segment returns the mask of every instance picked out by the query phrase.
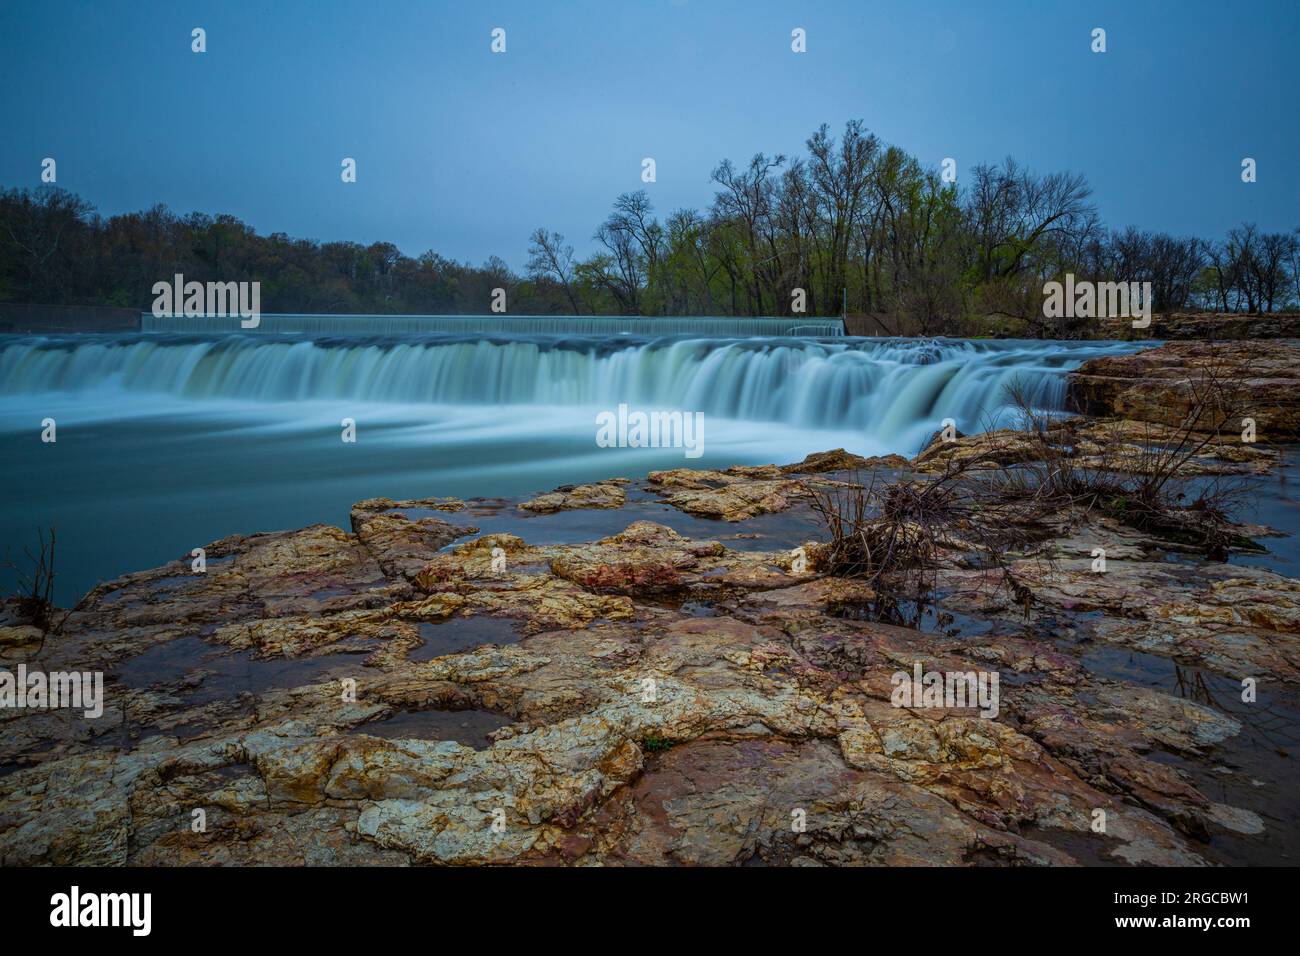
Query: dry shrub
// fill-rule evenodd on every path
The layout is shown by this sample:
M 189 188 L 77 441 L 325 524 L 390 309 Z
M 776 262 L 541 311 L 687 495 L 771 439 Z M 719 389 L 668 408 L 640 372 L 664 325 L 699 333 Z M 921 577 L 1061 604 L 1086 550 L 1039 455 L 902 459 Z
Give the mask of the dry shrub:
M 1225 560 L 1230 547 L 1254 548 L 1254 544 L 1233 530 L 1232 519 L 1246 486 L 1238 477 L 1214 477 L 1204 482 L 1193 498 L 1190 493 L 1194 462 L 1213 446 L 1229 441 L 1249 404 L 1246 384 L 1214 364 L 1198 368 L 1188 379 L 1188 408 L 1180 423 L 1173 427 L 1143 423 L 1139 436 L 1121 436 L 1118 427 L 1102 444 L 1100 455 L 1084 460 L 1076 453 L 1075 432 L 1070 423 L 1057 420 L 1033 408 L 1019 384 L 1008 387 L 1008 400 L 1017 410 L 1020 429 L 1032 436 L 1037 450 L 1034 460 L 993 475 L 990 490 L 999 498 L 1045 514 L 1071 507 L 1098 511 L 1140 530 L 1191 545 L 1218 560 Z
M 939 569 L 949 555 L 951 562 L 995 569 L 1003 586 L 1027 609 L 1031 597 L 1012 577 L 1004 564 L 1007 552 L 1023 547 L 1030 537 L 1021 523 L 1008 519 L 1007 511 L 991 506 L 981 484 L 970 475 L 979 461 L 949 462 L 944 472 L 936 477 L 890 481 L 873 469 L 865 480 L 858 479 L 846 486 L 819 487 L 814 483 L 804 483 L 814 509 L 831 537 L 818 559 L 818 568 L 830 575 L 864 580 L 876 594 L 873 617 L 915 626 L 934 600 Z
M 24 554 L 27 560 L 26 567 L 12 561 L 5 562 L 14 571 L 18 590 L 12 600 L 21 619 L 39 628 L 44 634 L 55 628 L 55 613 L 57 609 L 53 599 L 55 577 L 56 531 L 52 526 L 47 535 L 44 530 L 38 531 L 38 549 L 35 553 L 29 547 L 24 547 Z
M 1084 460 L 1077 449 L 1077 424 L 1036 411 L 1023 388 L 1013 385 L 1008 396 L 1035 448 L 1030 460 L 1007 467 L 990 455 L 948 460 L 944 472 L 933 478 L 888 479 L 876 471 L 846 486 L 804 486 L 830 538 L 818 559 L 819 569 L 831 575 L 865 580 L 876 594 L 873 616 L 915 626 L 935 596 L 939 572 L 945 562 L 992 569 L 994 578 L 1028 614 L 1033 595 L 1013 578 L 1004 558 L 1038 538 L 1065 512 L 1096 510 L 1136 528 L 1203 549 L 1212 559 L 1225 560 L 1228 549 L 1256 547 L 1234 529 L 1231 517 L 1244 486 L 1239 480 L 1210 479 L 1188 500 L 1193 462 L 1230 432 L 1248 406 L 1245 385 L 1213 364 L 1194 371 L 1187 385 L 1190 402 L 1178 427 L 1148 426 L 1141 435 L 1103 441 L 1099 453 Z M 913 608 L 908 616 L 899 612 L 907 603 Z

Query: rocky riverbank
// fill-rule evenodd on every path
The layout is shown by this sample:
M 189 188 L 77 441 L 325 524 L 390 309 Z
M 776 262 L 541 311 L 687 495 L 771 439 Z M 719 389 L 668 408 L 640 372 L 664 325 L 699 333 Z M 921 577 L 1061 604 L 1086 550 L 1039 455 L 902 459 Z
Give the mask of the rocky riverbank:
M 1145 329 L 1133 329 L 1131 318 L 1106 318 L 1099 321 L 1099 337 L 1105 339 L 1131 339 L 1223 341 L 1228 340 L 1258 341 L 1264 339 L 1300 339 L 1300 312 L 1236 313 L 1184 312 L 1153 314 L 1150 326 Z
M 0 863 L 107 864 L 1176 864 L 1294 862 L 1295 719 L 1300 706 L 1300 582 L 1280 556 L 1259 554 L 1278 529 L 1242 523 L 1225 562 L 1091 508 L 1062 508 L 1004 561 L 1015 589 L 951 541 L 938 553 L 936 608 L 903 627 L 879 619 L 867 583 L 825 573 L 825 531 L 812 505 L 815 494 L 938 472 L 963 459 L 987 470 L 1029 462 L 1036 453 L 1021 433 L 1001 432 L 936 443 L 912 461 L 829 452 L 792 465 L 673 471 L 559 489 L 527 500 L 373 499 L 356 503 L 348 531 L 328 526 L 227 538 L 207 546 L 202 574 L 188 557 L 99 586 L 49 635 L 22 619 L 11 602 L 0 630 L 0 668 L 105 673 L 105 713 L 95 720 L 69 710 L 0 710 Z M 1131 418 L 1069 423 L 1070 455 L 1109 463 L 1146 440 L 1178 378 L 1159 373 L 1200 354 L 1171 345 L 1079 375 L 1095 410 Z M 1288 513 L 1286 447 L 1218 440 L 1200 448 L 1188 467 L 1199 478 L 1235 477 Z M 995 677 L 996 700 L 898 697 L 917 672 Z M 1282 385 L 1260 428 L 1266 440 L 1287 414 Z M 1257 378 L 1274 383 L 1300 368 L 1293 355 Z
M 1235 404 L 1235 417 L 1254 421 L 1256 441 L 1274 443 L 1300 441 L 1300 346 L 1290 341 L 1200 342 L 1174 342 L 1125 356 L 1108 356 L 1087 361 L 1071 375 L 1070 393 L 1076 408 L 1085 414 L 1111 416 L 1131 421 L 1176 426 L 1183 420 L 1198 393 L 1218 384 L 1222 400 Z

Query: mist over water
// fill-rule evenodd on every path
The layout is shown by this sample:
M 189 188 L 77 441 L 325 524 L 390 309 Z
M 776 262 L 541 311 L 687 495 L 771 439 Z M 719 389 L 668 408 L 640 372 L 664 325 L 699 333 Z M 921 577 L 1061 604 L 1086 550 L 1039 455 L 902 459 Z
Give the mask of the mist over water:
M 56 524 L 59 532 L 59 601 L 70 602 L 99 580 L 160 564 L 227 534 L 286 529 L 322 521 L 347 527 L 350 504 L 366 497 L 509 496 L 612 476 L 639 477 L 653 469 L 785 462 L 837 446 L 865 455 L 895 452 L 911 456 L 947 417 L 966 433 L 1005 422 L 1004 387 L 1018 379 L 1041 409 L 1063 408 L 1065 371 L 1094 356 L 1137 350 L 1126 343 L 921 340 L 425 334 L 327 337 L 259 332 L 246 334 L 141 334 L 16 337 L 0 340 L 0 532 L 10 558 L 35 541 L 37 528 Z M 642 411 L 704 412 L 704 455 L 687 460 L 681 448 L 600 448 L 595 443 L 597 414 L 624 404 Z M 41 420 L 56 419 L 58 442 L 41 443 Z M 341 419 L 356 420 L 357 443 L 341 442 Z

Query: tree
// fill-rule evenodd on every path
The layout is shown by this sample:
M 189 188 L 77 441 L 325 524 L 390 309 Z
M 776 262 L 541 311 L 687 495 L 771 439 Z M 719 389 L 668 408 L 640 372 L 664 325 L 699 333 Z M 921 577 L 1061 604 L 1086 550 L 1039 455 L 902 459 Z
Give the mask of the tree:
M 574 287 L 575 269 L 573 247 L 564 243 L 564 235 L 538 227 L 530 237 L 529 256 L 526 268 L 529 275 L 537 279 L 546 278 L 554 281 L 561 287 L 574 315 L 582 314 Z
M 1252 264 L 1254 281 L 1263 311 L 1272 312 L 1279 298 L 1287 296 L 1288 266 L 1295 253 L 1297 242 L 1293 235 L 1285 233 L 1268 233 L 1260 236 L 1256 252 Z
M 492 288 L 507 289 L 510 313 L 791 315 L 798 288 L 808 315 L 865 314 L 886 334 L 968 334 L 973 331 L 1069 338 L 1092 333 L 1092 319 L 1045 317 L 1042 285 L 1072 272 L 1078 280 L 1150 282 L 1156 311 L 1171 311 L 1193 303 L 1229 311 L 1283 308 L 1300 296 L 1300 233 L 1262 233 L 1248 222 L 1217 243 L 1130 228 L 1110 232 L 1101 225 L 1084 178 L 1070 172 L 1035 173 L 1008 158 L 998 165 L 979 164 L 956 184 L 896 146 L 886 146 L 855 119 L 836 137 L 822 124 L 808 138 L 801 156 L 756 152 L 746 165 L 724 159 L 710 171 L 715 194 L 706 210 L 676 209 L 661 223 L 645 191 L 622 193 L 592 237 L 597 251 L 580 262 L 562 235 L 538 227 L 528 238 L 526 275 L 520 278 L 497 256 L 476 267 L 430 251 L 411 259 L 390 243 L 317 242 L 276 233 L 263 237 L 234 216 L 194 213 L 179 217 L 162 206 L 102 220 L 88 203 L 58 189 L 0 191 L 0 297 L 16 301 L 149 306 L 153 283 L 179 272 L 196 281 L 258 280 L 267 312 L 478 313 L 489 307 Z
M 70 192 L 58 187 L 43 187 L 34 191 L 16 189 L 5 192 L 0 207 L 0 236 L 3 240 L 5 256 L 12 259 L 22 274 L 22 278 L 34 302 L 67 301 L 70 290 L 69 273 L 74 265 L 76 248 L 94 210 L 92 206 Z

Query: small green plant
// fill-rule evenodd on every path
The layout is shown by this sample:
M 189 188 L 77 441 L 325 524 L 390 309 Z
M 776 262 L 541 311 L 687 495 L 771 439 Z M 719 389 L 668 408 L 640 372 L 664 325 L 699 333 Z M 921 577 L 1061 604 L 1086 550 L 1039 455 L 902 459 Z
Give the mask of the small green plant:
M 654 735 L 648 735 L 641 740 L 641 746 L 644 751 L 650 753 L 658 752 L 667 750 L 673 745 L 673 741 L 665 738 Z

